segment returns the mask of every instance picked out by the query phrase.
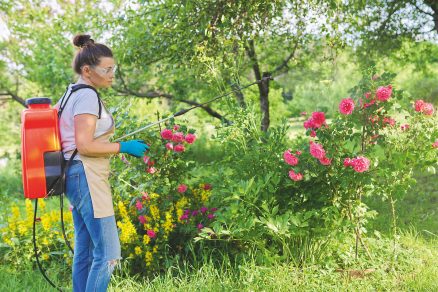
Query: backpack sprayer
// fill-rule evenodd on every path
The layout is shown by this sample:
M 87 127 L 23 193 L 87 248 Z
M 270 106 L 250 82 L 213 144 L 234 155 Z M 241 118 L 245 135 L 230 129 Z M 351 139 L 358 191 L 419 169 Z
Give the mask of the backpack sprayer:
M 36 243 L 35 235 L 36 233 L 37 211 L 38 199 L 60 195 L 60 212 L 62 231 L 66 244 L 72 253 L 74 253 L 65 233 L 63 214 L 63 196 L 65 192 L 65 174 L 71 162 L 77 153 L 77 148 L 66 163 L 62 152 L 59 125 L 59 120 L 66 105 L 72 93 L 84 88 L 88 88 L 94 90 L 97 94 L 99 106 L 99 119 L 100 119 L 102 107 L 100 97 L 96 90 L 91 86 L 83 84 L 77 84 L 72 86 L 70 91 L 68 87 L 61 99 L 59 110 L 50 107 L 51 101 L 49 98 L 31 98 L 26 100 L 27 109 L 23 110 L 21 117 L 22 127 L 21 133 L 22 151 L 22 177 L 24 193 L 25 198 L 31 199 L 35 199 L 35 204 L 33 226 L 33 238 L 34 252 L 37 264 L 44 278 L 55 288 L 62 292 L 48 277 L 43 269 L 39 260 L 39 252 Z M 266 76 L 261 79 L 218 96 L 208 101 L 180 111 L 168 117 L 152 123 L 125 135 L 115 140 L 116 142 L 171 119 L 184 114 L 196 108 L 200 107 L 236 92 L 256 84 L 266 83 L 274 79 L 270 76 Z

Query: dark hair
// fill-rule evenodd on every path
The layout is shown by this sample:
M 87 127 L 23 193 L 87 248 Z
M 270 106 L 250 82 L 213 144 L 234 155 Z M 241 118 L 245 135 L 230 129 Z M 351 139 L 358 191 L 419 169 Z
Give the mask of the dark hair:
M 75 72 L 81 75 L 81 67 L 85 65 L 96 66 L 94 65 L 99 65 L 101 57 L 113 57 L 112 51 L 106 45 L 94 42 L 90 35 L 83 35 L 79 34 L 74 37 L 73 42 L 75 46 L 80 48 L 74 57 L 72 65 Z

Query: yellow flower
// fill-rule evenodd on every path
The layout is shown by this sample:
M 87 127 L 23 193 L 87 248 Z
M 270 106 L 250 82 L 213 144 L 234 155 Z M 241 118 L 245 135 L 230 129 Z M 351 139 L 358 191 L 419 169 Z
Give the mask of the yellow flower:
M 26 199 L 25 202 L 26 218 L 30 220 L 33 220 L 34 211 L 33 208 L 32 203 L 30 199 Z
M 136 255 L 140 255 L 142 252 L 141 247 L 137 246 L 136 246 L 134 250 Z
M 50 230 L 51 226 L 52 218 L 53 217 L 49 215 L 51 214 L 45 214 L 41 216 L 41 222 L 44 230 L 46 231 Z
M 137 235 L 136 230 L 134 226 L 131 221 L 128 220 L 130 219 L 124 219 L 123 222 L 119 221 L 118 220 L 117 225 L 120 229 L 121 230 L 120 235 L 120 241 L 123 243 L 130 243 L 135 239 Z
M 26 225 L 23 221 L 20 221 L 18 224 L 18 231 L 20 235 L 25 235 L 27 233 L 28 229 Z
M 150 237 L 148 235 L 144 235 L 143 238 L 143 243 L 146 245 L 150 243 Z
M 118 203 L 118 207 L 120 212 L 120 216 L 123 218 L 128 218 L 128 214 L 125 206 L 122 201 L 119 201 Z
M 158 221 L 160 219 L 160 215 L 158 207 L 155 205 L 151 205 L 150 208 L 151 215 L 154 220 Z
M 43 254 L 42 257 L 43 260 L 48 260 L 49 259 L 49 255 L 47 254 Z
M 148 266 L 150 266 L 153 259 L 153 254 L 149 251 L 147 251 L 145 255 L 145 259 L 147 267 Z
M 171 211 L 165 213 L 165 221 L 162 226 L 164 228 L 165 234 L 167 234 L 172 231 L 173 227 L 173 224 Z
M 160 195 L 156 193 L 152 193 L 150 196 L 151 199 L 156 199 L 160 197 Z

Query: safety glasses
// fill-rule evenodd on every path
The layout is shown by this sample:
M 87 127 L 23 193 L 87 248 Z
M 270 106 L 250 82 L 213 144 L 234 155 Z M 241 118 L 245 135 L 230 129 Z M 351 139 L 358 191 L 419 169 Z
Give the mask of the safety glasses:
M 92 67 L 96 72 L 97 73 L 102 76 L 106 76 L 110 74 L 110 73 L 115 74 L 116 70 L 117 70 L 117 66 L 115 65 L 111 67 L 104 68 L 97 66 L 92 66 Z

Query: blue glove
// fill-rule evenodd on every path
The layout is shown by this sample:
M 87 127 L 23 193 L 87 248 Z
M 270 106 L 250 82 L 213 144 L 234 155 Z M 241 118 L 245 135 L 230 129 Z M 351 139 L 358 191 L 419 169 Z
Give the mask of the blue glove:
M 143 156 L 145 152 L 149 149 L 149 146 L 145 144 L 145 142 L 141 140 L 132 140 L 124 142 L 120 142 L 120 153 L 126 153 L 133 156 L 138 157 L 138 158 Z

